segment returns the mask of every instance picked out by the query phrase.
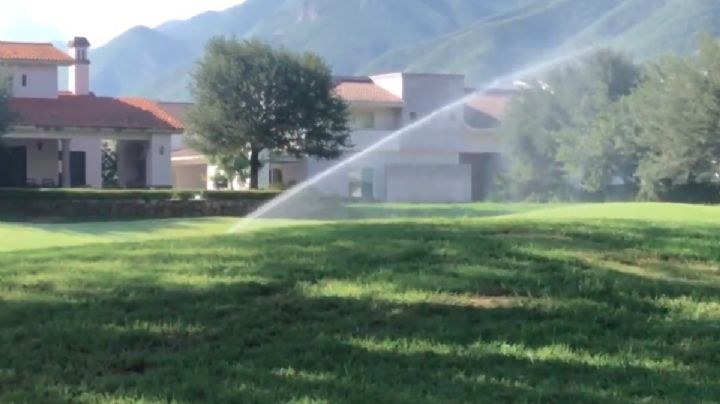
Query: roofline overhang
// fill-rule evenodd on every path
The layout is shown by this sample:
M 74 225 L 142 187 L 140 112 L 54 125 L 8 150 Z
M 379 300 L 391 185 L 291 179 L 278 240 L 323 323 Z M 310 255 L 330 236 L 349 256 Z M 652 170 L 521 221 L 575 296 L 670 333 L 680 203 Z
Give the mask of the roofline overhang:
M 185 156 L 171 157 L 171 164 L 175 166 L 192 166 L 211 165 L 209 161 L 205 156 L 199 155 L 192 156 Z
M 134 128 L 112 127 L 85 127 L 63 126 L 41 125 L 15 125 L 10 128 L 10 132 L 53 133 L 65 133 L 63 132 L 91 134 L 95 133 L 102 134 L 121 134 L 125 133 L 130 134 L 183 134 L 185 129 L 157 128 Z
M 34 59 L 0 59 L 0 65 L 5 65 L 9 66 L 16 65 L 34 65 L 66 67 L 72 66 L 76 64 L 75 60 L 62 61 Z
M 406 105 L 404 101 L 396 101 L 392 102 L 388 101 L 383 102 L 371 101 L 358 101 L 344 100 L 349 106 L 378 107 L 402 108 Z

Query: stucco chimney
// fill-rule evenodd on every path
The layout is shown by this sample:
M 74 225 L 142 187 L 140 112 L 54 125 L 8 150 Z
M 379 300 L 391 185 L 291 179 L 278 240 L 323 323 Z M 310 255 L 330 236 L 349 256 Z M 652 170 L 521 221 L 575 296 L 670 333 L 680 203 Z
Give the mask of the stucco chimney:
M 90 92 L 90 62 L 88 58 L 88 50 L 91 45 L 87 38 L 83 37 L 75 37 L 68 43 L 69 53 L 75 60 L 75 64 L 69 68 L 69 91 L 76 95 L 88 95 Z

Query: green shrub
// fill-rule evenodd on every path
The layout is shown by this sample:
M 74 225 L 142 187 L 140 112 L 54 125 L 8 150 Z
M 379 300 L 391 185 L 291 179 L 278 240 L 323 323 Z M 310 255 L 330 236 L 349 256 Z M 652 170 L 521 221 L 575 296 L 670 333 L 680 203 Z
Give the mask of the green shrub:
M 7 200 L 110 200 L 168 200 L 173 199 L 174 191 L 170 190 L 103 190 L 81 189 L 0 189 L 0 199 Z
M 25 201 L 41 200 L 48 201 L 72 200 L 76 201 L 119 200 L 158 201 L 203 199 L 221 201 L 244 200 L 269 200 L 280 194 L 276 192 L 256 191 L 238 191 L 234 192 L 220 191 L 165 190 L 104 190 L 82 189 L 0 189 L 0 200 Z

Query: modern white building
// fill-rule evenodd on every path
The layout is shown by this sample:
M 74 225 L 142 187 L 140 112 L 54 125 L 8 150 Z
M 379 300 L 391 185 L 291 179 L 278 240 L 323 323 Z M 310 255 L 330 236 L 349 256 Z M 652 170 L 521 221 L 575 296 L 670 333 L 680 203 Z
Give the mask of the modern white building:
M 116 145 L 119 186 L 132 188 L 155 187 L 170 187 L 172 183 L 171 160 L 171 135 L 183 133 L 182 124 L 155 102 L 138 98 L 113 98 L 97 96 L 91 92 L 90 80 L 89 41 L 85 38 L 77 37 L 68 43 L 69 52 L 65 53 L 49 43 L 0 42 L 0 70 L 12 83 L 12 96 L 9 105 L 16 118 L 9 133 L 2 137 L 0 145 L 0 187 L 102 187 L 102 145 L 104 140 L 113 140 Z M 59 91 L 59 67 L 69 67 L 69 91 Z
M 394 73 L 367 77 L 336 78 L 335 92 L 349 104 L 352 148 L 339 160 L 332 161 L 265 154 L 260 179 L 260 188 L 293 186 L 321 173 L 343 160 L 362 155 L 314 185 L 320 191 L 345 197 L 393 202 L 466 202 L 486 199 L 500 166 L 501 144 L 496 135 L 496 130 L 512 92 L 497 90 L 475 96 L 467 89 L 463 75 Z M 214 187 L 213 178 L 216 170 L 201 154 L 180 146 L 172 153 L 176 188 Z M 372 146 L 385 138 L 381 146 Z

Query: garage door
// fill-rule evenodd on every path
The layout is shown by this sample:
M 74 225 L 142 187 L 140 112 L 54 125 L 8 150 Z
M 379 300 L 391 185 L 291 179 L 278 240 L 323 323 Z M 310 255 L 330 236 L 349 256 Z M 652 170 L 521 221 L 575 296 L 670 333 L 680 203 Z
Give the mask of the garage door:
M 460 203 L 471 202 L 472 194 L 471 167 L 467 165 L 388 165 L 385 170 L 386 178 L 386 198 L 388 202 L 401 203 Z

